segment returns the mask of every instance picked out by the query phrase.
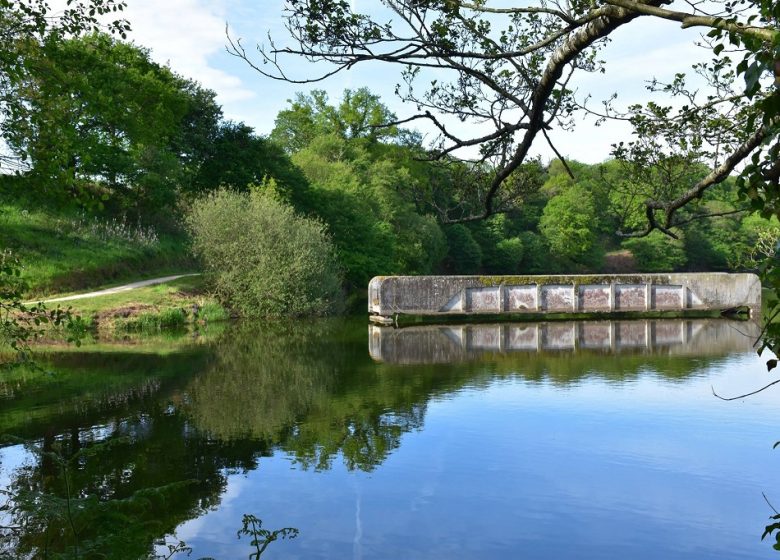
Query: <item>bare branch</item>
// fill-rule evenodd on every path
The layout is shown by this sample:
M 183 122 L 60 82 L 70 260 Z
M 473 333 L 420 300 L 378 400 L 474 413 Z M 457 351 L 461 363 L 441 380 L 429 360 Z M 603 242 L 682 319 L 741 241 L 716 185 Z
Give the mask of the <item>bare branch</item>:
M 747 25 L 730 21 L 721 17 L 698 15 L 661 8 L 657 6 L 632 0 L 605 0 L 608 4 L 621 7 L 634 12 L 680 22 L 683 28 L 687 28 L 699 26 L 722 30 L 747 36 L 751 36 L 770 43 L 777 37 L 778 31 L 774 29 Z
M 552 149 L 556 156 L 562 164 L 568 175 L 572 180 L 577 180 L 565 159 L 560 153 L 554 145 L 550 139 L 547 131 L 543 129 L 542 132 L 550 148 Z
M 714 387 L 711 387 L 713 395 L 719 399 L 725 401 L 731 401 L 740 399 L 757 394 L 763 391 L 776 384 L 780 383 L 780 379 L 778 379 L 754 391 L 732 397 L 723 397 L 719 395 L 715 392 Z
M 542 7 L 526 7 L 504 8 L 494 8 L 463 2 L 459 6 L 478 12 L 497 14 L 507 14 L 511 15 L 526 14 L 547 14 L 556 16 L 570 24 L 576 22 L 571 16 L 560 10 L 556 10 Z

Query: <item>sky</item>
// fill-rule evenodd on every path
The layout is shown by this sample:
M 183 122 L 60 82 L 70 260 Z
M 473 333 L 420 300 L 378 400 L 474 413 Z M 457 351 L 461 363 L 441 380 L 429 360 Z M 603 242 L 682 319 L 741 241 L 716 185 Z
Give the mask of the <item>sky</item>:
M 267 43 L 269 34 L 277 44 L 284 44 L 289 37 L 284 25 L 282 0 L 128 0 L 125 16 L 133 27 L 128 39 L 150 50 L 153 59 L 217 92 L 217 97 L 227 119 L 248 123 L 260 134 L 270 134 L 277 113 L 286 107 L 297 92 L 306 92 L 311 88 L 325 89 L 332 100 L 338 100 L 345 88 L 369 87 L 400 118 L 411 115 L 414 107 L 406 107 L 394 94 L 394 85 L 400 81 L 400 68 L 376 63 L 356 68 L 314 85 L 295 85 L 266 78 L 226 51 L 226 28 L 234 38 L 241 38 L 248 52 L 252 53 L 258 43 Z M 707 51 L 694 45 L 700 34 L 695 30 L 681 30 L 678 23 L 647 18 L 616 31 L 601 57 L 607 61 L 605 74 L 581 75 L 574 84 L 580 97 L 591 94 L 595 106 L 614 92 L 619 92 L 618 101 L 624 105 L 647 100 L 646 81 L 652 78 L 671 79 L 676 72 L 690 72 L 690 62 L 706 59 Z M 593 119 L 578 120 L 574 133 L 555 129 L 549 134 L 560 152 L 570 158 L 589 163 L 601 162 L 609 157 L 610 144 L 629 139 L 630 131 L 617 123 L 594 127 Z M 320 69 L 306 61 L 294 60 L 286 67 L 293 76 L 310 77 Z M 358 10 L 374 14 L 379 6 L 378 0 L 351 0 Z M 540 137 L 535 146 L 536 152 L 546 161 L 554 155 Z M 433 139 L 432 131 L 420 128 L 427 138 Z

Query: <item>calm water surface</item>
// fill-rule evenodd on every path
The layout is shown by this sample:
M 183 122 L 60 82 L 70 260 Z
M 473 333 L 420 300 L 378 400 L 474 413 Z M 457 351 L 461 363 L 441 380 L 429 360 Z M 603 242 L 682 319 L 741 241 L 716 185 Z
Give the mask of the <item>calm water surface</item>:
M 391 328 L 368 327 L 363 319 L 233 327 L 219 334 L 174 344 L 129 344 L 52 353 L 46 372 L 17 371 L 0 378 L 0 433 L 15 435 L 0 448 L 0 484 L 17 510 L 0 517 L 0 524 L 25 527 L 0 533 L 0 557 L 37 557 L 78 550 L 81 557 L 142 558 L 164 551 L 156 542 L 185 540 L 193 557 L 246 558 L 252 550 L 247 537 L 237 538 L 244 514 L 256 515 L 267 529 L 298 528 L 298 538 L 272 542 L 262 558 L 478 559 L 559 558 L 770 558 L 779 554 L 759 538 L 772 512 L 761 492 L 780 509 L 780 487 L 777 483 L 780 398 L 773 389 L 746 399 L 726 403 L 713 397 L 712 389 L 727 397 L 754 389 L 774 379 L 752 349 L 745 322 L 658 321 Z M 63 515 L 68 494 L 74 514 Z

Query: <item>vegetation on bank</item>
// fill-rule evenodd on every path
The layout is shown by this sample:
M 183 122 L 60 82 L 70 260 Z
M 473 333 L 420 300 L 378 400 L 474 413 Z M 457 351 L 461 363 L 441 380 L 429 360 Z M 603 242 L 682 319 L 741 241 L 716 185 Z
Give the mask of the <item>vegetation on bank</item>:
M 70 307 L 73 312 L 81 316 L 89 330 L 104 337 L 119 336 L 135 333 L 151 334 L 168 329 L 182 329 L 194 326 L 203 326 L 216 322 L 227 320 L 230 316 L 230 312 L 222 306 L 210 292 L 201 276 L 189 276 L 161 284 L 139 288 L 120 293 L 68 301 L 61 304 Z
M 187 248 L 188 241 L 182 233 L 160 231 L 151 224 L 145 224 L 122 215 L 94 215 L 83 210 L 46 207 L 14 199 L 7 195 L 0 199 L 0 246 L 21 258 L 22 270 L 27 286 L 23 295 L 28 299 L 81 291 L 108 284 L 159 276 L 169 273 L 195 270 L 198 265 Z
M 610 159 L 597 165 L 529 160 L 513 171 L 497 194 L 514 202 L 482 220 L 458 222 L 478 211 L 481 197 L 496 170 L 488 162 L 467 162 L 451 156 L 434 158 L 419 133 L 396 124 L 396 116 L 369 89 L 347 90 L 336 103 L 320 90 L 298 95 L 278 114 L 270 137 L 259 136 L 246 124 L 225 119 L 215 93 L 153 61 L 145 49 L 85 27 L 64 33 L 53 22 L 30 31 L 25 14 L 10 10 L 0 16 L 12 31 L 0 64 L 0 130 L 9 152 L 0 159 L 0 245 L 22 260 L 27 299 L 171 273 L 202 269 L 205 273 L 200 293 L 137 292 L 137 300 L 122 301 L 112 312 L 72 305 L 93 331 L 128 332 L 177 328 L 234 313 L 246 316 L 326 314 L 359 307 L 371 276 L 397 274 L 530 274 L 754 269 L 761 258 L 773 253 L 780 225 L 752 214 L 732 180 L 678 210 L 674 238 L 656 232 L 641 238 L 625 238 L 621 232 L 640 230 L 646 218 L 644 201 L 658 196 L 677 197 L 708 172 L 698 152 L 657 153 L 640 161 L 617 148 Z
M 296 214 L 292 206 L 279 199 L 271 185 L 263 189 L 254 188 L 248 194 L 222 190 L 194 202 L 187 219 L 196 253 L 201 257 L 216 295 L 222 301 L 228 301 L 243 316 L 321 315 L 338 310 L 341 303 L 341 279 L 334 248 L 322 222 Z

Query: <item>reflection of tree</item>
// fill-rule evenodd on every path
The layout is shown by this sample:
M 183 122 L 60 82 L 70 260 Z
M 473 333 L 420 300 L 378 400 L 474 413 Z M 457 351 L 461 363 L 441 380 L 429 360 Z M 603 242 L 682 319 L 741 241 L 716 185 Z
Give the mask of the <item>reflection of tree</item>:
M 372 470 L 399 446 L 403 434 L 422 426 L 428 401 L 437 395 L 445 395 L 466 386 L 485 386 L 498 377 L 569 384 L 595 375 L 610 381 L 624 381 L 654 370 L 668 379 L 685 379 L 703 367 L 702 357 L 676 356 L 659 347 L 654 354 L 626 351 L 618 355 L 596 350 L 577 353 L 572 351 L 507 354 L 487 352 L 457 364 L 419 364 L 412 368 L 373 363 L 366 352 L 365 339 L 355 334 L 366 328 L 364 322 L 312 321 L 244 326 L 227 334 L 215 349 L 216 354 L 205 373 L 193 378 L 185 392 L 185 410 L 197 427 L 221 442 L 253 437 L 292 454 L 303 468 L 328 469 L 339 454 L 349 469 Z
M 55 558 L 64 554 L 72 557 L 78 542 L 79 558 L 139 558 L 151 551 L 153 541 L 174 530 L 177 525 L 218 504 L 229 472 L 256 468 L 258 457 L 268 453 L 261 443 L 236 441 L 216 443 L 202 439 L 175 410 L 180 399 L 177 387 L 205 366 L 206 347 L 195 350 L 162 355 L 127 352 L 115 353 L 72 353 L 52 356 L 46 367 L 55 374 L 19 371 L 13 383 L 14 393 L 7 397 L 0 412 L 0 427 L 32 441 L 38 450 L 29 462 L 10 474 L 14 509 L 0 523 L 16 528 L 0 536 L 0 558 Z
M 6 396 L 0 414 L 0 432 L 35 440 L 41 433 L 56 432 L 67 426 L 86 426 L 100 423 L 113 416 L 119 416 L 136 408 L 139 403 L 169 392 L 173 386 L 202 368 L 207 356 L 206 348 L 196 348 L 170 354 L 136 353 L 130 348 L 126 351 L 98 352 L 72 352 L 48 355 L 41 363 L 41 368 L 18 368 L 4 376 L 0 389 Z
M 54 557 L 58 554 L 73 553 L 78 545 L 80 558 L 102 557 L 136 559 L 149 553 L 154 540 L 173 531 L 178 524 L 216 506 L 226 484 L 226 472 L 256 468 L 257 457 L 265 453 L 260 445 L 237 442 L 217 445 L 194 435 L 180 416 L 170 414 L 160 406 L 127 416 L 93 431 L 73 429 L 67 434 L 48 434 L 37 444 L 36 459 L 14 472 L 12 489 L 17 504 L 13 513 L 14 525 L 24 528 L 18 540 L 6 554 L 14 559 L 28 553 L 35 557 Z
M 402 434 L 423 424 L 425 395 L 415 395 L 421 402 L 414 402 L 407 391 L 399 391 L 397 385 L 383 386 L 365 353 L 365 343 L 362 337 L 355 338 L 353 324 L 342 321 L 319 321 L 303 323 L 276 323 L 261 326 L 247 325 L 230 333 L 217 348 L 217 354 L 208 370 L 193 380 L 187 388 L 187 410 L 196 426 L 211 436 L 225 441 L 245 437 L 263 439 L 293 454 L 300 464 L 308 468 L 328 469 L 334 456 L 341 453 L 348 468 L 372 469 L 399 445 Z
M 213 437 L 226 440 L 248 437 L 266 439 L 273 439 L 318 403 L 327 401 L 338 367 L 346 365 L 340 352 L 334 350 L 321 329 L 311 324 L 289 323 L 272 323 L 261 326 L 248 325 L 230 332 L 217 346 L 214 358 L 205 372 L 193 379 L 186 389 L 187 409 L 192 418 L 194 425 Z
M 304 468 L 327 469 L 340 457 L 349 469 L 373 470 L 400 446 L 404 434 L 422 427 L 429 402 L 464 388 L 488 386 L 497 379 L 519 379 L 567 384 L 589 377 L 620 381 L 654 370 L 669 378 L 684 378 L 705 367 L 702 358 L 662 355 L 555 352 L 512 354 L 483 353 L 478 359 L 454 364 L 417 365 L 413 368 L 374 363 L 366 351 L 365 322 L 323 321 L 240 326 L 224 335 L 214 347 L 200 347 L 197 352 L 158 356 L 127 353 L 55 356 L 50 368 L 59 370 L 58 376 L 22 380 L 0 412 L 0 429 L 10 426 L 43 450 L 36 460 L 13 473 L 13 492 L 26 497 L 15 512 L 14 524 L 23 527 L 17 539 L 0 539 L 0 557 L 50 556 L 73 549 L 68 519 L 61 514 L 68 495 L 80 507 L 76 530 L 82 552 L 92 545 L 112 558 L 136 558 L 150 551 L 153 542 L 219 502 L 229 472 L 256 469 L 259 458 L 278 450 L 288 453 Z M 68 463 L 68 483 L 55 457 L 61 457 Z

